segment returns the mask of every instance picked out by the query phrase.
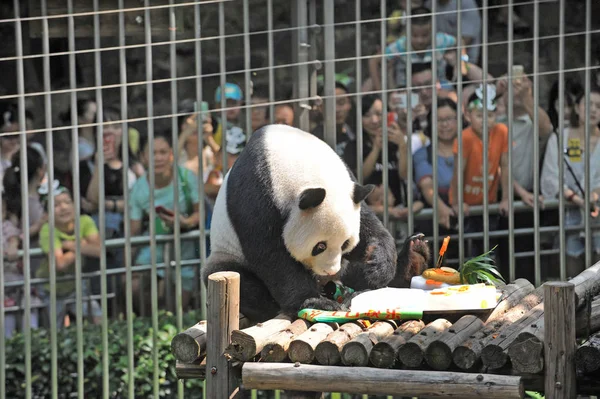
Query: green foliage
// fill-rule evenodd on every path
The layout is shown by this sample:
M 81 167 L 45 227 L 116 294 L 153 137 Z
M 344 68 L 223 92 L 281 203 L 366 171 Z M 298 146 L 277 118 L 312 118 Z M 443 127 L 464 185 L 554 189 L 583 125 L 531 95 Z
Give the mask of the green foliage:
M 492 285 L 495 285 L 504 279 L 493 264 L 494 260 L 489 255 L 498 247 L 496 246 L 489 251 L 483 254 L 468 260 L 460 267 L 460 280 L 462 284 L 471 284 L 484 283 Z
M 153 398 L 154 365 L 153 360 L 153 331 L 151 318 L 133 318 L 134 377 L 135 397 Z M 111 398 L 128 398 L 127 321 L 123 320 L 108 321 L 109 386 Z M 175 372 L 175 360 L 170 348 L 171 340 L 178 331 L 174 314 L 162 311 L 159 315 L 157 338 L 160 398 L 175 398 L 177 393 L 177 380 Z M 101 326 L 85 324 L 83 330 L 84 398 L 102 398 L 102 354 L 103 350 Z M 77 393 L 77 341 L 76 328 L 72 325 L 57 332 L 58 389 L 59 398 L 68 398 L 73 393 Z M 51 352 L 50 331 L 45 329 L 32 330 L 32 389 L 33 397 L 51 397 Z M 25 342 L 23 334 L 17 334 L 6 342 L 6 392 L 8 398 L 25 398 Z M 186 398 L 202 398 L 202 380 L 185 380 Z M 194 325 L 200 318 L 199 313 L 193 312 L 184 315 L 183 327 Z

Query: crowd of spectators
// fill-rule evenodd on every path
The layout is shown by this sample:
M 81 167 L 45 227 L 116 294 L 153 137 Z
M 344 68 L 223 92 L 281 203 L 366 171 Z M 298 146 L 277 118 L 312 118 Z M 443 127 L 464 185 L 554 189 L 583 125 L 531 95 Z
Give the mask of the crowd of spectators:
M 437 32 L 432 36 L 431 1 L 412 1 L 410 76 L 406 73 L 408 41 L 403 17 L 406 1 L 399 1 L 400 10 L 393 9 L 387 46 L 372 55 L 364 85 L 355 89 L 361 93 L 361 109 L 355 110 L 354 94 L 343 81 L 336 82 L 336 151 L 356 175 L 360 162 L 363 181 L 377 186 L 366 202 L 381 216 L 384 212 L 384 196 L 388 194 L 388 213 L 393 221 L 402 221 L 437 203 L 437 220 L 416 220 L 415 229 L 431 236 L 434 223 L 438 223 L 440 235 L 456 234 L 460 209 L 464 217 L 464 233 L 482 233 L 484 216 L 471 214 L 470 209 L 484 204 L 484 177 L 488 182 L 488 204 L 497 204 L 500 212 L 489 217 L 489 230 L 508 229 L 509 201 L 521 201 L 530 207 L 540 200 L 543 220 L 557 220 L 557 211 L 543 210 L 544 201 L 563 195 L 567 203 L 566 226 L 581 226 L 585 204 L 580 184 L 584 182 L 586 157 L 590 160 L 591 199 L 597 204 L 600 190 L 600 91 L 594 86 L 590 93 L 590 115 L 585 114 L 584 90 L 575 76 L 565 82 L 564 109 L 559 108 L 558 81 L 549 92 L 547 109 L 537 108 L 538 128 L 534 126 L 533 86 L 527 70 L 515 75 L 487 76 L 488 85 L 482 85 L 483 74 L 479 61 L 481 50 L 481 18 L 475 0 L 462 1 L 462 38 L 456 38 L 456 1 L 437 0 Z M 82 266 L 85 271 L 98 271 L 100 258 L 99 205 L 105 205 L 105 239 L 125 237 L 124 212 L 128 206 L 131 235 L 168 234 L 175 230 L 174 207 L 180 211 L 179 225 L 182 232 L 198 229 L 201 223 L 209 230 L 212 207 L 223 180 L 223 171 L 232 167 L 245 145 L 248 133 L 272 122 L 293 125 L 296 121 L 292 98 L 274 105 L 271 119 L 267 92 L 261 87 L 253 87 L 250 104 L 245 104 L 241 87 L 231 81 L 214 93 L 212 106 L 204 102 L 195 113 L 193 100 L 182 101 L 178 123 L 178 147 L 173 146 L 171 131 L 154 130 L 153 141 L 133 127 L 123 132 L 120 108 L 102 104 L 102 121 L 97 121 L 98 105 L 92 98 L 78 100 L 76 117 L 67 112 L 60 116 L 64 127 L 78 121 L 78 143 L 72 143 L 66 130 L 53 135 L 54 181 L 49 183 L 46 149 L 30 134 L 26 148 L 21 148 L 18 134 L 0 134 L 0 173 L 3 187 L 2 210 L 3 224 L 4 282 L 23 279 L 23 266 L 17 250 L 22 247 L 22 196 L 27 192 L 30 247 L 40 247 L 45 256 L 30 259 L 31 277 L 49 277 L 49 261 L 53 256 L 58 277 L 74 274 L 76 257 L 74 221 L 79 217 Z M 133 247 L 133 265 L 142 266 L 166 262 L 176 257 L 173 242 L 156 244 L 155 259 L 148 244 Z M 58 326 L 64 325 L 74 313 L 75 285 L 73 278 L 57 282 Z M 567 232 L 567 273 L 572 276 L 582 271 L 585 237 L 577 230 Z M 149 271 L 134 272 L 133 287 L 136 313 L 150 306 L 149 293 Z M 41 313 L 49 303 L 49 284 L 32 286 L 32 304 L 40 304 L 32 314 L 32 326 L 38 326 Z M 182 267 L 183 307 L 190 306 L 198 270 L 191 265 Z M 321 104 L 316 102 L 311 113 L 311 133 L 324 140 L 325 132 Z M 107 268 L 126 268 L 123 247 L 111 247 L 106 250 Z M 200 258 L 198 239 L 181 241 L 181 259 L 186 262 Z M 1 133 L 19 132 L 16 106 L 3 113 Z M 516 264 L 516 275 L 533 280 L 533 256 L 519 258 Z M 496 259 L 504 276 L 508 275 L 508 238 L 495 240 L 501 245 Z M 22 306 L 23 288 L 13 287 L 5 290 L 4 306 Z M 102 312 L 96 300 L 84 301 L 84 316 L 97 323 Z M 524 234 L 515 243 L 517 252 L 533 251 L 533 234 Z M 515 228 L 533 228 L 533 212 L 522 212 L 515 219 Z M 27 151 L 27 187 L 21 187 L 20 151 Z M 167 269 L 159 268 L 159 301 L 165 301 Z M 80 184 L 75 185 L 71 153 L 77 147 Z M 99 279 L 92 279 L 84 285 L 84 295 L 99 293 Z M 509 88 L 512 84 L 512 142 L 508 142 Z M 467 257 L 483 253 L 482 240 L 473 239 Z M 558 187 L 559 159 L 565 152 L 564 188 Z M 54 226 L 48 224 L 49 191 L 54 194 Z M 600 229 L 593 233 L 594 259 L 600 258 Z M 6 335 L 10 336 L 19 324 L 7 312 Z M 459 142 L 458 121 L 462 121 L 462 170 L 458 170 Z M 114 290 L 115 297 L 123 297 L 125 282 L 122 272 Z M 388 63 L 387 87 L 381 87 L 381 61 Z M 96 122 L 102 122 L 102 148 L 96 148 Z M 533 185 L 535 173 L 541 178 L 541 194 L 535 199 Z M 456 81 L 460 75 L 463 81 L 462 103 L 459 108 Z M 540 164 L 534 164 L 532 155 L 536 140 L 540 149 Z M 508 150 L 512 145 L 512 182 L 508 177 Z M 544 243 L 549 248 L 558 248 L 557 233 Z M 155 220 L 150 220 L 150 195 L 157 209 Z M 584 136 L 588 122 L 591 148 L 586 151 Z M 459 39 L 465 45 L 463 54 L 457 58 L 456 46 Z M 50 253 L 50 228 L 54 229 L 54 253 Z M 360 130 L 362 137 L 362 159 L 357 159 Z M 200 201 L 204 201 L 206 218 L 200 221 Z M 388 187 L 383 186 L 383 169 L 388 168 Z M 75 214 L 75 197 L 79 197 L 81 215 Z M 565 149 L 558 148 L 558 135 L 564 136 Z M 382 165 L 384 146 L 387 150 L 388 165 Z M 388 145 L 383 144 L 384 124 L 387 128 Z M 204 198 L 200 197 L 198 182 L 203 182 Z M 456 254 L 458 244 L 454 241 L 449 252 Z M 384 95 L 387 100 L 389 114 L 384 114 Z M 228 109 L 221 113 L 222 95 Z M 413 120 L 407 120 L 409 102 Z M 437 153 L 433 153 L 433 138 L 437 141 Z M 437 157 L 437 171 L 433 171 L 433 158 Z M 100 185 L 104 185 L 104 199 L 100 198 Z M 513 186 L 514 198 L 509 198 L 509 186 Z M 463 192 L 463 203 L 458 202 L 460 188 Z M 564 130 L 558 131 L 562 113 Z M 434 95 L 437 119 L 433 121 Z M 407 158 L 409 141 L 413 157 Z M 483 152 L 487 152 L 487 165 L 483 164 Z M 412 160 L 412 180 L 407 171 Z M 124 202 L 124 193 L 129 192 L 129 203 Z M 598 225 L 597 210 L 591 220 Z M 411 92 L 405 89 L 410 78 Z M 123 151 L 124 135 L 128 148 Z M 488 148 L 482 147 L 486 135 Z M 28 124 L 34 115 L 27 113 Z M 519 19 L 520 28 L 528 28 Z M 458 187 L 459 175 L 464 186 Z

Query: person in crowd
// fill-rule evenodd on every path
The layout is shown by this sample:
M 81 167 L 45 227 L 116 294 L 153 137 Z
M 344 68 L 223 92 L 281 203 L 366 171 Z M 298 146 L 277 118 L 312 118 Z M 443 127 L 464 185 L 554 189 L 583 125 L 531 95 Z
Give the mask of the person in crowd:
M 47 214 L 42 204 L 38 189 L 46 177 L 47 161 L 45 153 L 39 143 L 31 143 L 26 146 L 27 166 L 27 174 L 28 184 L 26 188 L 21 187 L 20 164 L 20 150 L 13 155 L 11 162 L 12 166 L 6 170 L 2 183 L 5 192 L 10 194 L 11 207 L 17 216 L 17 220 L 21 220 L 21 202 L 22 196 L 26 191 L 28 199 L 29 231 L 30 239 L 30 247 L 35 248 L 39 246 L 38 238 L 41 228 L 47 221 Z M 35 257 L 31 257 L 30 266 L 31 274 L 35 275 L 42 259 Z
M 449 192 L 454 170 L 454 159 L 453 144 L 458 132 L 457 128 L 459 116 L 456 103 L 451 98 L 440 98 L 437 104 L 437 132 L 432 132 L 433 125 L 428 123 L 427 135 L 437 134 L 437 175 L 438 197 L 434 198 L 433 165 L 433 156 L 431 143 L 419 150 L 413 155 L 414 173 L 415 181 L 422 195 L 427 207 L 432 207 L 437 201 L 438 217 L 437 223 L 441 226 L 440 234 L 448 234 L 455 232 L 456 214 L 450 205 Z M 433 230 L 430 221 L 419 222 L 419 231 L 423 231 L 427 235 L 432 234 Z M 432 111 L 427 118 L 432 119 Z
M 574 107 L 575 99 L 580 93 L 585 92 L 583 87 L 576 78 L 566 78 L 564 82 L 564 92 L 565 94 L 563 104 L 563 124 L 566 129 L 569 125 L 570 121 L 570 117 Z M 549 92 L 548 99 L 547 114 L 551 121 L 554 131 L 558 131 L 559 127 L 560 104 L 559 101 L 559 80 L 556 80 L 553 84 Z
M 242 111 L 242 105 L 244 97 L 241 88 L 237 85 L 233 83 L 226 83 L 225 86 L 226 112 L 225 130 L 228 136 L 230 134 L 239 134 L 238 131 L 244 134 L 244 119 Z M 213 117 L 213 123 L 214 139 L 219 148 L 213 148 L 214 153 L 215 152 L 219 151 L 222 144 L 223 130 L 223 122 L 221 119 L 221 88 L 219 85 L 215 92 L 215 111 Z
M 15 113 L 10 110 L 6 110 L 3 114 L 0 123 L 0 179 L 4 174 L 5 170 L 12 165 L 12 156 L 19 151 L 20 145 L 20 138 L 18 132 L 19 128 Z
M 294 124 L 294 111 L 293 107 L 291 103 L 283 103 L 279 104 L 274 107 L 274 124 L 283 124 L 291 126 L 295 125 Z M 268 110 L 267 113 L 268 115 Z
M 2 255 L 4 259 L 3 264 L 4 268 L 3 272 L 4 282 L 22 281 L 24 278 L 23 262 L 17 253 L 21 246 L 21 206 L 20 195 L 13 195 L 13 191 L 4 191 L 2 193 Z M 5 287 L 3 300 L 4 322 L 4 333 L 6 338 L 11 338 L 17 329 L 18 319 L 16 310 L 12 311 L 8 308 L 23 306 L 24 302 L 23 287 Z M 31 328 L 39 328 L 39 314 L 36 306 L 42 304 L 36 290 L 33 286 L 30 297 L 31 314 L 30 323 Z M 5 177 L 11 173 L 10 169 Z
M 383 118 L 388 116 L 383 114 L 383 103 L 378 95 L 370 94 L 362 97 L 362 123 L 364 135 L 363 142 L 363 169 L 362 176 L 364 184 L 382 184 L 383 180 L 383 154 Z M 393 206 L 407 203 L 405 183 L 407 174 L 406 135 L 400 128 L 396 121 L 388 124 L 388 166 L 387 164 L 389 189 L 392 193 L 395 199 Z M 353 172 L 357 174 L 357 140 L 348 143 L 343 159 Z
M 150 223 L 154 223 L 156 234 L 172 234 L 174 226 L 174 181 L 178 178 L 178 203 L 180 227 L 182 231 L 189 231 L 197 228 L 199 224 L 199 202 L 197 180 L 196 174 L 178 165 L 175 174 L 173 164 L 174 159 L 170 132 L 155 132 L 153 141 L 154 149 L 154 160 L 153 171 L 155 178 L 154 187 L 149 186 L 149 175 L 152 171 L 149 164 L 149 142 L 144 143 L 143 161 L 148 172 L 136 181 L 131 190 L 130 201 L 131 235 L 148 235 L 150 231 Z M 181 268 L 182 286 L 182 307 L 187 308 L 194 289 L 195 266 L 187 266 Z M 195 241 L 181 240 L 181 260 L 197 259 L 199 255 Z M 147 265 L 152 263 L 150 246 L 146 246 L 136 249 L 134 265 Z M 156 262 L 163 263 L 167 252 L 164 244 L 156 244 Z M 159 285 L 159 297 L 164 299 L 164 284 L 165 270 L 161 268 L 157 272 L 161 279 Z M 149 288 L 148 284 L 142 287 L 140 281 L 140 275 L 135 273 L 133 288 L 134 292 L 139 293 L 142 288 Z M 154 204 L 156 211 L 154 220 L 149 220 L 150 198 L 150 189 L 154 195 Z M 169 259 L 175 259 L 172 252 Z M 179 245 L 178 242 L 170 245 Z
M 54 197 L 54 228 L 46 223 L 41 228 L 39 240 L 40 246 L 46 257 L 37 272 L 37 278 L 50 278 L 49 255 L 54 257 L 57 277 L 73 276 L 66 280 L 57 281 L 56 286 L 57 326 L 62 327 L 66 316 L 75 316 L 76 283 L 74 279 L 77 254 L 76 250 L 75 219 L 79 218 L 80 247 L 82 258 L 82 269 L 86 267 L 86 262 L 90 259 L 99 258 L 101 253 L 101 244 L 98 229 L 93 219 L 87 215 L 76 215 L 73 198 L 68 189 L 60 185 L 50 192 Z M 82 304 L 84 317 L 91 317 L 93 324 L 99 324 L 101 320 L 102 310 L 96 300 L 86 298 L 90 295 L 88 281 L 83 280 L 82 285 L 82 294 L 85 299 Z M 54 229 L 54 253 L 50 253 L 50 228 Z M 45 284 L 45 292 L 50 294 L 50 284 Z M 48 202 L 46 197 L 44 201 L 46 207 Z M 49 303 L 49 298 L 45 299 Z
M 482 34 L 481 18 L 476 0 L 461 0 L 460 9 L 461 7 L 461 37 L 464 46 L 467 46 L 467 50 L 468 60 L 474 64 L 478 64 L 480 54 Z M 438 32 L 443 32 L 456 37 L 458 33 L 457 25 L 458 1 L 456 0 L 426 0 L 424 6 L 432 10 L 432 2 L 436 1 L 436 26 Z
M 95 139 L 96 135 L 96 126 L 92 125 L 96 122 L 97 106 L 95 101 L 91 99 L 78 99 L 76 105 L 77 113 L 78 135 L 78 149 L 79 159 L 82 161 L 93 161 L 94 155 L 96 152 L 96 143 Z M 66 126 L 70 126 L 72 122 L 71 117 L 71 111 L 69 106 L 69 109 L 59 115 L 61 122 Z
M 268 109 L 268 105 L 269 98 L 266 89 L 259 87 L 254 87 L 252 92 L 250 109 L 251 115 L 251 131 L 254 132 L 260 128 L 264 126 L 270 122 L 267 116 Z
M 450 203 L 456 215 L 460 215 L 459 210 L 463 209 L 465 232 L 483 232 L 483 216 L 469 216 L 470 206 L 482 205 L 484 200 L 483 179 L 488 178 L 488 198 L 489 204 L 498 203 L 498 194 L 500 185 L 502 189 L 502 196 L 499 206 L 501 215 L 506 215 L 508 211 L 508 175 L 506 171 L 508 167 L 508 144 L 507 140 L 508 132 L 507 126 L 495 121 L 496 100 L 495 85 L 487 85 L 487 104 L 483 103 L 483 85 L 480 85 L 476 91 L 467 101 L 467 110 L 465 117 L 470 126 L 462 131 L 462 156 L 464 160 L 462 164 L 463 170 L 458 170 L 458 137 L 453 143 L 454 165 L 449 195 Z M 487 109 L 488 131 L 488 162 L 484 178 L 483 167 L 483 121 L 486 113 L 483 108 Z M 458 203 L 458 177 L 461 173 L 463 177 L 463 204 Z M 473 240 L 473 256 L 481 254 L 483 249 L 479 240 Z M 497 226 L 497 218 L 493 217 L 489 222 L 490 230 L 495 230 Z
M 356 135 L 348 122 L 353 106 L 352 102 L 349 96 L 349 90 L 343 83 L 336 81 L 335 85 L 336 105 L 336 151 L 342 158 L 349 142 L 356 139 Z M 324 141 L 324 124 L 322 121 L 312 132 L 312 134 Z
M 411 10 L 411 54 L 410 59 L 411 63 L 431 63 L 433 59 L 432 44 L 431 11 L 424 6 Z M 406 87 L 406 68 L 407 36 L 403 36 L 384 49 L 385 58 L 388 63 L 388 71 L 390 71 L 389 88 Z M 446 67 L 447 63 L 455 64 L 456 54 L 456 38 L 443 32 L 437 32 L 435 36 L 436 58 L 438 77 L 440 81 L 446 81 Z M 373 88 L 378 91 L 382 89 L 381 82 L 381 57 L 375 57 L 369 60 L 369 68 L 370 76 L 373 82 Z
M 593 226 L 600 226 L 600 220 L 598 216 L 600 208 L 600 129 L 598 125 L 600 121 L 600 88 L 592 87 L 590 94 L 590 104 L 589 115 L 586 115 L 585 104 L 585 93 L 581 93 L 577 96 L 571 113 L 570 124 L 563 132 L 556 133 L 563 135 L 564 149 L 559 148 L 559 142 L 557 134 L 550 136 L 546 150 L 541 176 L 540 187 L 545 198 L 556 198 L 562 194 L 568 203 L 576 205 L 578 207 L 567 207 L 565 214 L 565 227 L 582 226 L 584 218 L 588 216 L 584 214 L 585 204 L 585 194 L 579 188 L 578 182 L 584 189 L 585 175 L 585 165 L 589 161 L 590 169 L 590 191 L 588 195 L 592 203 L 592 212 L 589 219 Z M 584 258 L 586 238 L 580 230 L 566 231 L 566 255 L 567 277 L 574 277 L 585 269 Z M 594 262 L 600 260 L 600 230 L 593 230 L 592 236 L 587 238 L 592 240 L 592 247 L 594 255 Z M 564 186 L 559 188 L 559 160 L 560 156 L 564 156 L 563 165 Z M 586 148 L 585 132 L 587 123 L 589 129 L 591 148 Z M 560 247 L 556 242 L 555 248 Z
M 512 170 L 514 201 L 520 200 L 530 207 L 534 208 L 534 202 L 538 200 L 541 210 L 543 206 L 543 196 L 538 196 L 537 200 L 534 195 L 534 176 L 539 173 L 541 165 L 534 164 L 533 159 L 534 144 L 537 139 L 541 154 L 553 129 L 550 119 L 542 108 L 538 106 L 538 127 L 537 132 L 533 123 L 535 107 L 531 80 L 524 74 L 523 76 L 513 77 L 513 116 L 512 125 L 513 129 L 512 138 Z M 508 125 L 508 80 L 503 76 L 496 83 L 497 95 L 501 98 L 499 102 L 503 103 L 504 112 L 500 116 L 497 112 L 497 121 Z M 519 259 L 517 274 L 522 277 L 534 280 L 534 261 L 533 257 Z M 515 242 L 515 252 L 530 252 L 535 250 L 533 235 L 522 235 Z M 530 212 L 521 212 L 514 219 L 514 228 L 532 228 L 534 223 L 534 214 Z M 500 251 L 500 269 L 503 275 L 509 276 L 509 260 L 507 251 Z M 509 222 L 508 217 L 499 217 L 499 229 L 509 229 Z M 502 238 L 499 244 L 507 249 L 509 245 L 508 238 Z

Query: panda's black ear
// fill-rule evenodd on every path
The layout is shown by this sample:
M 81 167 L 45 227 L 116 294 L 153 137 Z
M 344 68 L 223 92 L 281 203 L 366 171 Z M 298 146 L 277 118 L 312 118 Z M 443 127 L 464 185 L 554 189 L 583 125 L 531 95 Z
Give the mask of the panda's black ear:
M 305 210 L 316 207 L 322 203 L 325 197 L 326 193 L 325 189 L 321 188 L 313 188 L 305 190 L 301 193 L 299 203 L 299 207 L 301 210 Z
M 362 185 L 355 183 L 353 195 L 353 200 L 355 204 L 359 204 L 361 202 L 374 190 L 375 186 L 375 185 L 372 184 Z

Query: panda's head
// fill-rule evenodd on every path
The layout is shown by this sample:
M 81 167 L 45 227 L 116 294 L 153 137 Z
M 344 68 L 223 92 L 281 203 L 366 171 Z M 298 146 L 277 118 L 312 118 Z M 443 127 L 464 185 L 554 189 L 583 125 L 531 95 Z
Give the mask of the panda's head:
M 352 182 L 350 188 L 346 193 L 328 193 L 325 188 L 308 188 L 302 191 L 294 206 L 290 211 L 284 228 L 283 235 L 285 246 L 292 256 L 315 274 L 321 276 L 333 276 L 339 273 L 345 262 L 342 257 L 354 249 L 359 242 L 360 222 L 360 204 L 374 189 L 373 185 L 363 186 Z

